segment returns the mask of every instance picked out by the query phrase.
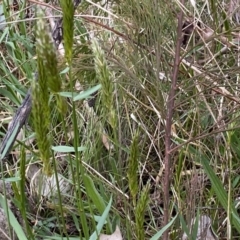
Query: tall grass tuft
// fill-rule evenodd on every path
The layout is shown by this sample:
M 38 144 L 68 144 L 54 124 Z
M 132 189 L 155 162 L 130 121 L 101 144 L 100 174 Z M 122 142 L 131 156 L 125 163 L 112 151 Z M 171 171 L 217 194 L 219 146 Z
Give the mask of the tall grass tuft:
M 51 38 L 49 34 L 49 31 L 43 18 L 41 13 L 39 13 L 39 20 L 36 29 L 36 47 L 38 59 L 37 58 L 38 70 L 38 81 L 33 81 L 32 88 L 33 115 L 33 122 L 36 134 L 37 143 L 38 145 L 40 158 L 43 163 L 43 172 L 48 176 L 52 176 L 52 171 L 50 158 L 51 136 L 49 135 L 50 131 L 51 118 L 50 114 L 49 101 L 50 96 L 49 91 L 49 86 L 56 91 L 59 91 L 60 83 L 57 79 L 57 62 L 55 52 Z

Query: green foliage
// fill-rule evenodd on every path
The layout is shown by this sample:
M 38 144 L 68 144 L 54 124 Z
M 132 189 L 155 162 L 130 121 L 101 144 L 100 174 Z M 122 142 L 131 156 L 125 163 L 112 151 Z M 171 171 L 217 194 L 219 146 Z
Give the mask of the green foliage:
M 239 173 L 240 142 L 239 105 L 239 45 L 238 26 L 239 12 L 236 6 L 231 10 L 230 1 L 186 1 L 183 7 L 179 1 L 154 1 L 148 0 L 104 1 L 83 1 L 73 16 L 74 8 L 73 2 L 61 0 L 47 3 L 62 6 L 65 56 L 59 57 L 52 40 L 45 13 L 41 10 L 37 19 L 25 19 L 27 1 L 19 1 L 19 8 L 14 11 L 10 1 L 4 1 L 5 18 L 8 23 L 0 33 L 0 100 L 0 137 L 4 136 L 12 117 L 29 89 L 31 88 L 33 108 L 28 124 L 13 147 L 14 162 L 10 154 L 8 164 L 2 163 L 2 178 L 10 179 L 14 194 L 13 204 L 19 209 L 24 222 L 23 226 L 15 225 L 14 214 L 8 216 L 20 239 L 97 239 L 100 233 L 112 234 L 114 219 L 119 219 L 123 239 L 160 239 L 166 230 L 170 230 L 169 239 L 181 239 L 184 231 L 191 239 L 196 239 L 198 220 L 192 225 L 192 219 L 199 219 L 204 214 L 209 216 L 219 238 L 240 238 L 240 221 L 237 213 L 240 182 Z M 186 43 L 182 44 L 179 62 L 180 68 L 176 90 L 173 120 L 171 128 L 171 184 L 169 204 L 169 223 L 163 227 L 163 217 L 165 137 L 165 132 L 168 95 L 171 86 L 176 39 L 187 37 Z M 56 179 L 57 199 L 49 197 L 38 198 L 32 187 L 37 174 L 28 177 L 32 165 Z M 192 31 L 177 37 L 177 18 L 180 11 L 184 11 L 184 21 Z M 16 135 L 14 131 L 1 157 L 2 161 Z M 61 179 L 67 180 L 68 192 L 62 191 Z M 38 81 L 33 80 L 33 74 L 37 69 Z M 59 15 L 59 11 L 54 8 L 52 14 Z M 95 102 L 92 108 L 88 106 L 89 101 Z M 6 212 L 11 210 L 1 203 Z

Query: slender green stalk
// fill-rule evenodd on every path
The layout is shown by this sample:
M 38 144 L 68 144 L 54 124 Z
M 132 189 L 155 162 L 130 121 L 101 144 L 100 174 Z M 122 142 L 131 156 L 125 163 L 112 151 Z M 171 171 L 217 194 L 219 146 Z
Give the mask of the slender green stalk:
M 150 183 L 148 182 L 146 186 L 143 189 L 140 194 L 140 197 L 137 203 L 135 211 L 136 230 L 137 239 L 142 240 L 146 239 L 145 235 L 144 226 L 144 222 L 145 218 L 144 216 L 148 205 L 149 199 L 149 195 Z
M 136 134 L 134 134 L 132 142 L 130 149 L 130 155 L 128 159 L 128 169 L 127 173 L 129 188 L 133 203 L 133 205 L 135 208 L 137 199 L 136 199 L 138 192 L 138 170 L 139 158 L 139 154 L 140 150 L 138 145 L 139 143 L 139 136 L 136 132 Z

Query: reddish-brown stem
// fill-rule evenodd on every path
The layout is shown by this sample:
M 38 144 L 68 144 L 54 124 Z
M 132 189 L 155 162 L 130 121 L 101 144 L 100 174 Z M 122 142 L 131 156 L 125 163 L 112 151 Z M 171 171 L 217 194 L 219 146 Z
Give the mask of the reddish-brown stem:
M 172 78 L 171 87 L 168 98 L 167 107 L 166 121 L 165 134 L 165 155 L 164 162 L 165 166 L 164 185 L 164 226 L 168 225 L 169 219 L 169 197 L 171 169 L 171 158 L 172 154 L 171 149 L 171 133 L 172 119 L 174 108 L 175 93 L 176 91 L 177 85 L 177 81 L 179 70 L 180 58 L 180 54 L 182 39 L 182 29 L 183 15 L 183 11 L 180 11 L 178 17 L 177 38 L 175 54 L 174 65 L 172 74 Z M 165 230 L 163 237 L 164 240 L 168 240 L 169 238 L 169 230 Z M 184 0 L 181 0 L 181 3 L 184 4 Z

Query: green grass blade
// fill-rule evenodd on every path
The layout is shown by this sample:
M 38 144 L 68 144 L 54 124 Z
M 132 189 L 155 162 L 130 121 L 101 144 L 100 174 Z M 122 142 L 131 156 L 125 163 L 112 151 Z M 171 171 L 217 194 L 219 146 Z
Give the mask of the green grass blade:
M 96 207 L 101 214 L 103 213 L 106 207 L 106 206 L 101 196 L 97 190 L 96 189 L 94 185 L 93 180 L 89 177 L 91 176 L 85 175 L 83 178 L 85 185 L 86 190 L 88 195 L 93 202 Z
M 217 198 L 223 207 L 227 212 L 228 209 L 228 200 L 227 193 L 224 188 L 221 182 L 212 169 L 209 164 L 207 159 L 202 156 L 201 162 L 204 169 L 210 180 L 212 184 L 212 186 L 217 196 Z M 239 233 L 240 233 L 240 220 L 237 213 L 236 209 L 232 206 L 231 208 L 232 216 L 233 216 L 232 221 L 233 224 Z
M 102 215 L 100 220 L 99 221 L 97 225 L 97 229 L 91 236 L 89 240 L 97 240 L 100 232 L 102 229 L 102 228 L 104 225 L 109 213 L 112 203 L 112 196 L 107 206 Z
M 52 150 L 56 152 L 64 152 L 66 153 L 75 152 L 75 148 L 74 147 L 62 146 L 52 146 Z M 78 152 L 85 151 L 86 149 L 86 147 L 79 147 L 77 148 Z
M 152 240 L 158 240 L 167 229 L 172 226 L 172 225 L 175 221 L 177 219 L 178 215 L 176 215 L 171 221 L 158 232 L 151 238 L 149 239 Z
M 2 154 L 0 156 L 0 160 L 2 160 L 5 156 L 9 149 L 12 145 L 15 138 L 18 133 L 19 127 L 19 123 L 17 123 L 16 126 L 13 131 L 6 145 L 5 149 L 4 149 Z
M 101 90 L 101 84 L 99 84 L 79 94 L 73 98 L 73 102 L 74 101 L 85 99 L 91 96 L 91 94 L 92 94 L 99 90 L 100 88 Z
M 5 198 L 1 193 L 0 195 L 0 203 L 2 208 L 4 209 L 5 213 L 8 213 L 9 220 L 10 224 L 14 230 L 19 239 L 24 240 L 28 240 L 28 239 L 25 234 L 23 230 L 23 229 L 19 223 L 11 210 L 6 204 L 6 202 Z

